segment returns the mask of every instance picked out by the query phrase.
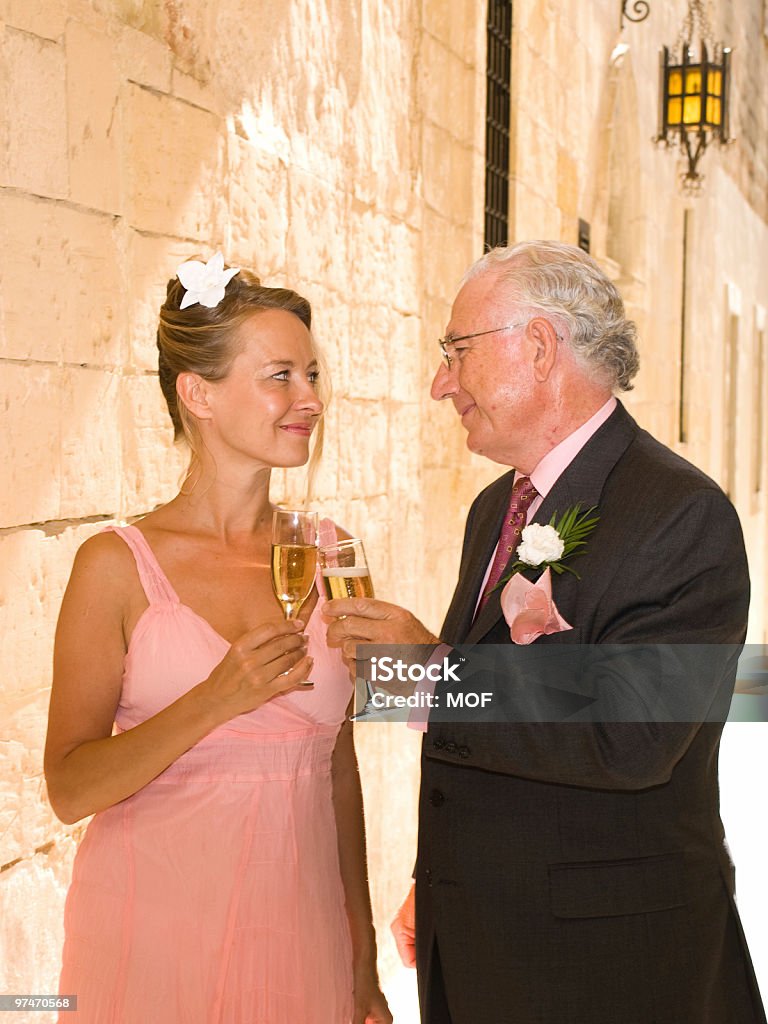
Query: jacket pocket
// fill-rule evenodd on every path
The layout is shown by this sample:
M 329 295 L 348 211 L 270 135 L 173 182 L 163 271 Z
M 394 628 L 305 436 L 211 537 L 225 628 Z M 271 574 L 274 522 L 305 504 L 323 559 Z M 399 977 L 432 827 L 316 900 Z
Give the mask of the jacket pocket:
M 553 864 L 548 867 L 551 906 L 554 916 L 561 918 L 582 918 L 609 917 L 656 912 L 684 906 L 687 901 L 685 890 L 684 856 L 681 852 L 661 855 L 612 861 Z

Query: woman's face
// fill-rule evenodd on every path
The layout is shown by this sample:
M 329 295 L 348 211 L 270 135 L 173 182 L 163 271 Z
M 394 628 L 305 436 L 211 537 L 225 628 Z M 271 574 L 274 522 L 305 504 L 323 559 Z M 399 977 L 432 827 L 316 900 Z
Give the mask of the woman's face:
M 308 459 L 310 437 L 325 407 L 317 396 L 318 366 L 309 331 L 297 316 L 283 310 L 265 310 L 254 313 L 238 329 L 235 344 L 239 349 L 226 378 L 217 382 L 205 382 L 210 414 L 204 434 L 207 443 L 214 441 L 218 449 L 222 444 L 234 455 L 251 464 L 255 461 L 271 467 L 287 467 L 303 465 Z

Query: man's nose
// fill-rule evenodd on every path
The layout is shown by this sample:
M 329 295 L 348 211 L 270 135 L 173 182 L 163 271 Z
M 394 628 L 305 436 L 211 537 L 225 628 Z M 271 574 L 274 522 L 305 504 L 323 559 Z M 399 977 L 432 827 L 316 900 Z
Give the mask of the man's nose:
M 430 393 L 433 400 L 439 401 L 450 397 L 458 392 L 458 387 L 457 374 L 453 369 L 449 369 L 444 363 L 441 363 L 433 379 Z

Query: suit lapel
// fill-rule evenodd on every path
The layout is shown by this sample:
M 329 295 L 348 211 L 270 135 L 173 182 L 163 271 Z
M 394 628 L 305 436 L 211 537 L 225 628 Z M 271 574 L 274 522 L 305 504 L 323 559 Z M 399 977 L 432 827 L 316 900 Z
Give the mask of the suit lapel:
M 618 460 L 625 451 L 639 428 L 619 402 L 617 408 L 602 427 L 597 431 L 557 480 L 532 519 L 533 523 L 547 524 L 556 512 L 558 518 L 568 509 L 580 502 L 583 512 L 593 506 L 598 506 L 605 481 Z M 471 622 L 471 608 L 467 629 L 462 642 L 470 644 L 479 642 L 493 627 L 501 617 L 500 595 L 503 588 L 499 587 L 491 595 L 475 621 Z M 569 609 L 575 602 L 577 586 L 583 585 L 571 572 L 560 575 L 553 574 L 553 596 L 562 615 L 574 625 L 578 625 L 569 617 Z M 503 508 L 491 540 L 495 545 L 501 525 Z M 538 578 L 538 570 L 533 568 L 522 573 L 528 578 Z M 481 574 L 481 580 L 493 547 L 493 543 L 488 550 Z M 457 593 L 463 589 L 461 578 Z M 578 558 L 574 567 L 578 571 Z

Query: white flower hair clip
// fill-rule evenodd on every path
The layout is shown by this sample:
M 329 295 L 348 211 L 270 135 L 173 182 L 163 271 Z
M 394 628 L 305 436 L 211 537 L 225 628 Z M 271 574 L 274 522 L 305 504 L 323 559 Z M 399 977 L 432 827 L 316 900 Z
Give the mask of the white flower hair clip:
M 224 258 L 222 253 L 217 252 L 205 263 L 195 260 L 186 261 L 177 268 L 178 279 L 186 290 L 179 307 L 182 310 L 197 303 L 210 308 L 215 308 L 224 297 L 226 286 L 233 277 L 239 272 L 240 268 L 236 267 L 224 268 Z

